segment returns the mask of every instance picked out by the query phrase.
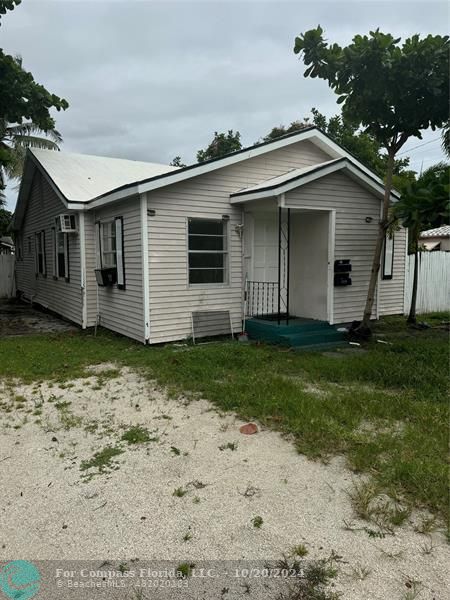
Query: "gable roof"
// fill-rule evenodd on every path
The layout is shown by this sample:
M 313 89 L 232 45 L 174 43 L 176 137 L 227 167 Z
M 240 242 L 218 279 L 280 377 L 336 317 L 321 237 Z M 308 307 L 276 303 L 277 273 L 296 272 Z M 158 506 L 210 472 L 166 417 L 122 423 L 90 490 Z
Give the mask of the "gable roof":
M 42 149 L 30 149 L 31 156 L 36 160 L 64 197 L 69 202 L 87 202 L 112 190 L 142 179 L 152 178 L 159 175 L 177 170 L 177 167 L 161 164 L 123 159 L 73 153 L 58 152 Z
M 377 177 L 368 174 L 361 169 L 357 161 L 344 157 L 298 169 L 294 169 L 284 174 L 264 181 L 256 185 L 251 186 L 230 194 L 230 199 L 231 203 L 238 203 L 261 199 L 283 194 L 291 190 L 337 171 L 344 171 L 352 178 L 371 191 L 380 198 L 384 198 L 384 185 Z M 398 194 L 394 191 L 391 195 L 391 199 L 395 202 L 398 198 Z
M 14 220 L 14 228 L 18 228 L 25 211 L 25 207 L 35 167 L 40 169 L 67 209 L 87 210 L 129 197 L 173 184 L 303 141 L 309 141 L 325 152 L 332 159 L 346 158 L 364 174 L 377 182 L 378 186 L 383 187 L 383 182 L 367 167 L 314 125 L 267 142 L 262 142 L 218 158 L 180 168 L 157 164 L 102 157 L 68 154 L 61 152 L 38 150 L 28 150 Z M 393 191 L 393 198 L 398 195 Z M 76 181 L 80 174 L 80 181 Z
M 44 175 L 51 186 L 64 205 L 68 208 L 71 203 L 77 203 L 77 208 L 97 197 L 103 195 L 111 190 L 134 182 L 144 178 L 151 178 L 159 175 L 177 170 L 179 168 L 168 165 L 131 160 L 63 152 L 41 149 L 28 149 L 16 209 L 14 214 L 13 227 L 17 229 L 24 214 L 26 202 L 30 191 L 35 170 L 39 169 Z

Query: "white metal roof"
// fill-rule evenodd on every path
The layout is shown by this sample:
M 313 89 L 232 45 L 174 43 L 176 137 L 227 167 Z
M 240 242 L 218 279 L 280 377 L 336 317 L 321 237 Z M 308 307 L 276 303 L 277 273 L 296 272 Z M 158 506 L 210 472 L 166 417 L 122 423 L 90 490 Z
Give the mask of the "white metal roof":
M 230 201 L 232 204 L 246 202 L 275 196 L 279 196 L 296 188 L 328 175 L 337 171 L 343 171 L 350 177 L 358 182 L 381 199 L 384 195 L 384 184 L 380 179 L 366 170 L 361 168 L 359 162 L 349 157 L 342 157 L 320 163 L 299 169 L 294 169 L 282 175 L 268 179 L 255 185 L 237 191 L 230 194 Z M 390 199 L 394 202 L 399 199 L 398 192 L 392 190 Z
M 122 159 L 38 149 L 33 149 L 30 151 L 43 168 L 67 201 L 86 202 L 124 185 L 170 172 L 179 168 L 162 164 Z
M 421 232 L 420 236 L 421 238 L 426 237 L 449 237 L 450 235 L 450 225 L 445 225 L 438 228 L 436 228 L 428 230 Z
M 324 167 L 327 165 L 331 165 L 343 159 L 338 158 L 298 169 L 293 169 L 281 175 L 270 178 L 250 187 L 241 189 L 237 192 L 231 194 L 231 196 L 256 192 L 261 190 L 277 188 L 282 185 L 315 170 L 319 167 Z

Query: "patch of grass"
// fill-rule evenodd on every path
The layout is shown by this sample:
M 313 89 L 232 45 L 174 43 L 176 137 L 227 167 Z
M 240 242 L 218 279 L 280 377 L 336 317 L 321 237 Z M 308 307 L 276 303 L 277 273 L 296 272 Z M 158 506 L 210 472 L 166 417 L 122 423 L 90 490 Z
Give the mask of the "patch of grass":
M 263 523 L 264 522 L 262 517 L 260 516 L 254 516 L 252 520 L 253 527 L 259 529 L 262 527 Z
M 276 600 L 339 600 L 342 595 L 330 589 L 333 581 L 337 576 L 338 572 L 335 566 L 336 557 L 333 553 L 329 558 L 310 561 L 284 558 L 280 561 L 276 563 L 276 567 L 290 574 L 290 582 L 285 591 L 284 589 L 276 596 Z
M 131 445 L 132 444 L 142 444 L 153 441 L 157 441 L 158 439 L 150 434 L 150 432 L 145 428 L 138 425 L 131 427 L 126 431 L 125 431 L 121 437 L 121 440 L 126 442 Z
M 236 442 L 228 442 L 228 443 L 220 445 L 219 448 L 219 450 L 223 451 L 225 450 L 236 451 L 238 447 L 238 443 Z
M 374 483 L 373 478 L 363 482 L 355 483 L 349 493 L 351 501 L 357 515 L 361 518 L 372 522 L 378 526 L 382 532 L 391 532 L 393 526 L 398 526 L 403 524 L 410 515 L 410 508 L 391 498 L 390 497 L 380 493 L 380 486 Z
M 184 541 L 182 542 L 187 542 L 191 540 L 193 536 L 192 535 L 191 531 L 187 531 L 183 536 L 182 540 Z
M 297 556 L 301 558 L 304 558 L 308 553 L 309 552 L 305 545 L 306 544 L 300 544 L 292 548 L 291 553 L 293 557 Z
M 436 517 L 432 516 L 430 517 L 423 517 L 414 527 L 415 531 L 424 535 L 428 535 L 434 531 L 437 527 Z
M 180 498 L 184 496 L 188 493 L 187 490 L 181 487 L 179 487 L 175 489 L 172 495 L 176 497 Z
M 171 446 L 170 448 L 172 453 L 176 456 L 178 456 L 182 453 L 181 452 L 177 447 Z
M 442 425 L 448 422 L 448 332 L 440 328 L 441 321 L 448 320 L 448 314 L 421 315 L 433 328 L 419 331 L 407 328 L 404 318 L 388 317 L 376 325 L 373 341 L 364 345 L 365 353 L 342 352 L 341 360 L 326 354 L 311 352 L 287 352 L 276 347 L 246 345 L 229 342 L 192 346 L 186 352 L 170 345 L 163 347 L 146 347 L 100 329 L 96 338 L 89 332 L 0 339 L 0 375 L 5 381 L 19 378 L 25 383 L 47 380 L 62 381 L 93 375 L 86 370 L 87 365 L 113 361 L 118 365 L 138 369 L 143 376 L 167 387 L 171 395 L 183 394 L 185 398 L 203 397 L 209 399 L 222 411 L 234 412 L 244 420 L 258 420 L 263 425 L 291 435 L 298 450 L 309 457 L 325 459 L 337 453 L 346 455 L 351 468 L 358 472 L 371 474 L 376 485 L 389 495 L 398 494 L 412 507 L 425 508 L 448 519 L 448 466 L 446 459 L 448 444 L 448 428 Z M 376 339 L 379 332 L 389 344 L 377 344 Z
M 111 470 L 114 466 L 114 459 L 125 451 L 117 447 L 108 446 L 94 454 L 92 458 L 81 462 L 80 466 L 80 470 L 84 472 L 92 469 L 96 469 L 96 472 L 92 472 L 86 475 L 87 478 L 90 478 L 96 474 L 102 474 Z
M 190 563 L 184 562 L 177 566 L 176 571 L 176 576 L 179 578 L 185 579 L 189 577 L 192 573 L 193 569 L 195 568 L 195 564 L 194 563 Z
M 20 405 L 26 403 L 27 401 L 27 400 L 24 396 L 20 395 L 15 395 L 13 399 L 15 403 Z

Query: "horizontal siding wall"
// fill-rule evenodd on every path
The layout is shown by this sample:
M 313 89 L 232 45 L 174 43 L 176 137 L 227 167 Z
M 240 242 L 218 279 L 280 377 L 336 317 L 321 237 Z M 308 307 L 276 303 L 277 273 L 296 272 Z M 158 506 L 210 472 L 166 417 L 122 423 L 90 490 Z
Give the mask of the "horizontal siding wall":
M 290 192 L 286 194 L 286 205 L 295 208 L 295 206 L 336 209 L 335 259 L 350 259 L 352 264 L 352 285 L 345 287 L 334 287 L 334 323 L 343 323 L 362 318 L 368 287 L 380 216 L 380 200 L 343 173 L 333 173 Z M 365 223 L 366 216 L 373 218 L 371 223 Z M 294 264 L 295 257 L 291 257 L 291 264 Z M 376 303 L 373 312 L 376 317 Z
M 86 309 L 87 327 L 95 326 L 97 321 L 97 285 L 95 276 L 96 260 L 96 241 L 95 218 L 94 212 L 90 211 L 85 213 L 85 244 L 86 266 Z
M 69 234 L 69 268 L 70 282 L 66 282 L 64 278 L 54 280 L 53 275 L 53 260 L 52 233 L 51 228 L 55 226 L 55 217 L 63 213 L 70 214 L 76 214 L 66 209 L 53 190 L 42 175 L 36 171 L 31 188 L 21 233 L 23 241 L 23 260 L 16 260 L 16 284 L 17 290 L 23 293 L 26 297 L 43 306 L 78 324 L 82 324 L 82 300 L 80 262 L 80 239 L 78 233 Z M 35 233 L 45 230 L 46 277 L 40 274 L 36 277 L 35 270 Z
M 89 311 L 92 325 L 92 315 L 97 313 L 97 293 L 98 295 L 98 312 L 100 325 L 121 334 L 143 342 L 145 337 L 144 328 L 141 234 L 140 203 L 138 198 L 131 198 L 123 202 L 117 203 L 96 211 L 91 218 L 89 228 L 93 233 L 95 248 L 98 246 L 95 234 L 95 222 L 119 217 L 123 218 L 125 279 L 126 289 L 119 289 L 116 285 L 112 287 L 98 287 L 92 275 L 96 266 L 96 249 L 93 254 L 91 246 L 89 253 L 89 261 L 87 272 L 89 279 L 89 292 L 91 300 Z
M 402 314 L 404 302 L 405 282 L 405 263 L 407 247 L 407 230 L 404 227 L 395 233 L 394 238 L 394 247 L 393 276 L 391 280 L 380 280 L 379 305 L 379 316 L 386 315 Z
M 149 217 L 148 227 L 149 233 L 150 328 L 150 343 L 158 343 L 183 339 L 192 335 L 191 313 L 195 311 L 214 310 L 230 310 L 234 332 L 242 327 L 242 301 L 243 285 L 242 262 L 242 243 L 235 226 L 241 224 L 243 216 L 241 208 L 228 202 L 230 193 L 298 168 L 322 162 L 330 158 L 309 142 L 300 142 L 287 148 L 280 149 L 154 192 L 148 193 L 148 209 L 155 209 L 155 215 Z M 229 285 L 214 287 L 189 287 L 188 280 L 187 232 L 187 218 L 194 217 L 219 219 L 225 214 L 229 214 Z

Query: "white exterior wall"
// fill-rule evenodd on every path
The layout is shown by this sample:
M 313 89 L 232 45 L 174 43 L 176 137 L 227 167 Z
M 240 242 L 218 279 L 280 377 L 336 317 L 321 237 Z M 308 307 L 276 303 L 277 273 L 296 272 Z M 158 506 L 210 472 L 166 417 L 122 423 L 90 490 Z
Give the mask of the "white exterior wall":
M 343 173 L 334 173 L 286 193 L 286 206 L 336 209 L 335 250 L 334 260 L 350 259 L 352 264 L 352 285 L 344 287 L 333 287 L 334 323 L 343 323 L 361 319 L 366 299 L 380 216 L 380 199 L 375 196 Z M 372 316 L 376 316 L 377 306 L 375 302 Z M 372 217 L 372 223 L 366 223 L 366 217 Z M 314 246 L 309 250 L 314 253 Z
M 235 332 L 241 330 L 243 281 L 242 256 L 242 241 L 235 229 L 242 222 L 243 216 L 241 208 L 228 202 L 230 193 L 284 173 L 290 170 L 316 164 L 328 159 L 327 155 L 308 141 L 299 143 L 221 169 L 163 189 L 148 193 L 148 208 L 156 211 L 148 220 L 149 238 L 150 335 L 150 343 L 166 342 L 185 338 L 191 336 L 191 312 L 199 310 L 230 310 Z M 188 217 L 221 218 L 225 214 L 230 216 L 228 227 L 229 241 L 229 283 L 221 286 L 188 286 L 188 254 L 187 223 Z
M 69 234 L 69 271 L 70 281 L 66 282 L 64 278 L 53 279 L 53 262 L 54 258 L 51 228 L 55 226 L 55 217 L 61 214 L 74 214 L 74 211 L 68 211 L 40 172 L 36 171 L 31 188 L 29 200 L 21 230 L 23 253 L 23 260 L 16 260 L 16 286 L 18 291 L 23 293 L 26 297 L 43 306 L 78 324 L 82 325 L 82 299 L 80 261 L 80 237 L 78 233 Z M 46 276 L 35 274 L 35 233 L 45 230 Z M 28 238 L 31 238 L 31 250 L 29 247 Z
M 381 279 L 380 283 L 379 300 L 379 316 L 388 315 L 402 314 L 403 310 L 405 287 L 405 277 L 407 250 L 407 229 L 402 228 L 394 234 L 393 278 L 389 280 L 385 280 Z M 382 275 L 382 264 L 380 271 Z M 381 259 L 383 262 L 383 253 Z
M 130 198 L 124 201 L 112 204 L 104 208 L 87 212 L 85 225 L 88 242 L 86 248 L 87 267 L 86 271 L 88 303 L 88 325 L 95 325 L 98 312 L 99 317 L 99 325 L 142 342 L 144 342 L 144 326 L 141 229 L 139 198 Z M 116 217 L 123 217 L 124 251 L 125 279 L 125 289 L 118 289 L 117 285 L 110 287 L 99 287 L 96 283 L 94 270 L 97 265 L 97 246 L 95 221 L 107 221 Z

